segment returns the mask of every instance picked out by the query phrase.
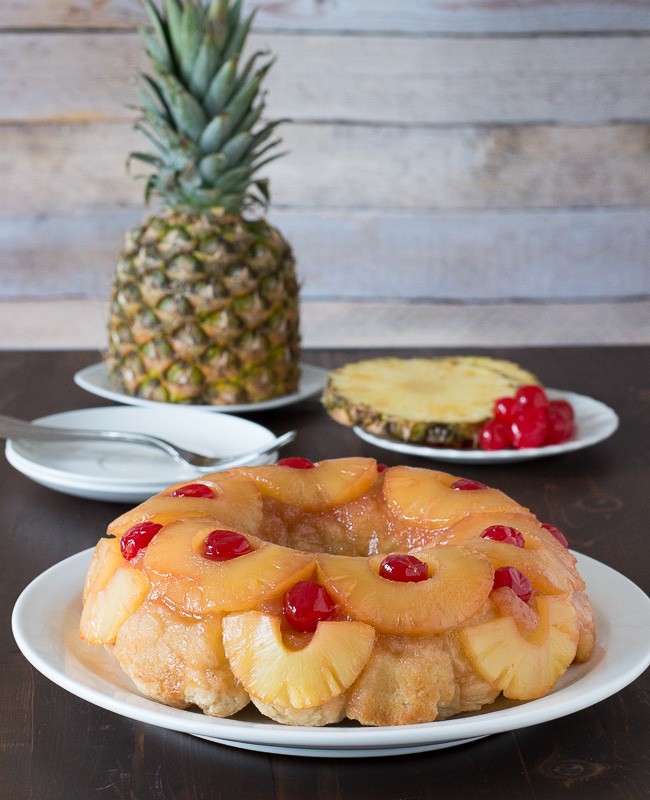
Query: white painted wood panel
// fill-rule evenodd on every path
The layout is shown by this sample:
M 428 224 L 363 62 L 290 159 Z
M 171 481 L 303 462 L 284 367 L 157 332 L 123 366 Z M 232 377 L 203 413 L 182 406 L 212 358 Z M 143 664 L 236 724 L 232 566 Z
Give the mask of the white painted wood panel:
M 650 124 L 597 126 L 437 127 L 285 124 L 282 134 L 289 154 L 270 165 L 263 173 L 270 177 L 273 205 L 294 208 L 480 209 L 485 208 L 621 207 L 650 206 Z M 128 173 L 125 160 L 129 152 L 149 144 L 127 123 L 92 123 L 80 125 L 7 125 L 0 129 L 0 174 L 4 191 L 0 194 L 0 217 L 47 214 L 55 207 L 57 214 L 116 210 L 127 205 L 141 207 L 144 181 L 135 179 L 144 170 L 136 161 Z
M 393 0 L 285 0 L 281 2 L 263 2 L 247 0 L 246 8 L 258 7 L 257 26 L 274 30 L 313 31 L 398 31 L 414 33 L 525 33 L 571 31 L 585 32 L 650 30 L 650 7 L 642 0 L 538 0 L 523 2 L 518 0 L 411 0 L 407 3 L 397 3 Z M 0 27 L 48 28 L 57 27 L 74 28 L 131 27 L 144 19 L 139 0 L 112 0 L 108 3 L 83 0 L 3 0 L 0 10 Z
M 507 303 L 491 304 L 420 303 L 416 304 L 302 301 L 301 310 L 302 343 L 305 348 L 330 347 L 342 348 L 363 347 L 464 347 L 521 346 L 650 344 L 650 302 Z M 82 349 L 103 350 L 107 343 L 108 301 L 78 299 L 51 301 L 0 301 L 0 349 Z
M 279 58 L 267 81 L 269 114 L 301 121 L 354 122 L 413 125 L 556 123 L 576 124 L 647 120 L 650 103 L 650 38 L 640 37 L 438 38 L 391 35 L 366 37 L 319 35 L 292 36 L 256 34 L 252 46 L 268 46 Z M 0 82 L 0 118 L 9 121 L 38 122 L 72 122 L 131 119 L 136 95 L 132 83 L 144 65 L 140 37 L 134 33 L 104 33 L 0 34 L 0 74 L 13 76 Z
M 403 301 L 501 302 L 510 298 L 538 301 L 650 296 L 650 3 L 645 0 L 396 0 L 286 0 L 280 3 L 245 0 L 246 6 L 260 5 L 252 47 L 269 46 L 279 57 L 267 83 L 270 114 L 295 119 L 283 132 L 290 155 L 267 168 L 272 181 L 273 218 L 294 243 L 304 281 L 303 298 L 316 306 L 331 298 L 361 301 L 361 307 L 388 298 Z M 141 0 L 0 0 L 0 298 L 104 298 L 124 231 L 142 217 L 141 187 L 124 169 L 127 152 L 142 143 L 130 128 L 136 116 L 134 78 L 146 64 L 136 27 L 143 19 Z
M 304 298 L 419 299 L 490 301 L 525 298 L 558 299 L 639 297 L 649 295 L 650 210 L 538 211 L 444 213 L 375 211 L 277 210 L 270 217 L 292 243 L 299 263 Z M 124 232 L 141 218 L 136 210 L 117 213 L 56 216 L 0 220 L 0 283 L 4 298 L 106 297 L 108 283 Z

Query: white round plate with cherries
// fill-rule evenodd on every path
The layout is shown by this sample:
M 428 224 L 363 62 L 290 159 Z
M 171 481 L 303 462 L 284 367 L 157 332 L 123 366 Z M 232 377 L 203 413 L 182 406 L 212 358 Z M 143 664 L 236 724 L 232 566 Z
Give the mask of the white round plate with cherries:
M 532 408 L 527 409 L 523 427 L 517 419 L 517 411 L 507 403 L 503 404 L 501 416 L 495 407 L 495 417 L 485 426 L 480 449 L 452 449 L 409 443 L 372 434 L 357 426 L 353 428 L 355 434 L 365 441 L 386 450 L 442 461 L 461 463 L 478 463 L 483 464 L 517 462 L 567 453 L 595 445 L 611 436 L 619 426 L 619 416 L 609 407 L 600 401 L 584 395 L 549 388 L 542 391 L 551 413 L 543 407 L 543 399 L 539 398 L 539 411 Z

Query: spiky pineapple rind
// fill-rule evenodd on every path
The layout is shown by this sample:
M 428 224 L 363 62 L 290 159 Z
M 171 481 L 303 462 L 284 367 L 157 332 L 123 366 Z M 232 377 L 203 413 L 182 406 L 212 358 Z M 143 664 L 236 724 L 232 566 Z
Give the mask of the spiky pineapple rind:
M 292 249 L 277 230 L 263 220 L 250 221 L 214 208 L 198 215 L 190 212 L 169 212 L 164 216 L 152 216 L 128 234 L 113 283 L 107 360 L 111 384 L 119 390 L 148 400 L 201 404 L 253 403 L 295 392 L 298 388 L 300 341 L 298 303 L 298 287 Z

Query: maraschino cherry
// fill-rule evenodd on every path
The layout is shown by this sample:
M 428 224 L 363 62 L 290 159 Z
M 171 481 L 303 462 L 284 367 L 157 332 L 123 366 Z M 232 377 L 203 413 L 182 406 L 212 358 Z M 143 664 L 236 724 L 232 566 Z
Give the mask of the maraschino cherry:
M 132 527 L 123 534 L 120 541 L 120 548 L 122 556 L 127 560 L 131 560 L 143 549 L 147 546 L 163 526 L 160 524 L 148 521 L 144 521 Z
M 549 523 L 542 523 L 542 528 L 546 529 L 550 533 L 566 548 L 568 549 L 569 545 L 568 541 L 561 531 L 555 526 Z
M 524 547 L 524 537 L 518 530 L 513 527 L 504 525 L 492 525 L 485 529 L 481 534 L 481 538 L 487 539 L 513 545 L 522 548 Z
M 463 491 L 483 490 L 488 489 L 488 486 L 478 481 L 465 478 L 460 478 L 450 485 L 453 490 Z
M 428 565 L 424 562 L 412 555 L 408 554 L 391 554 L 382 560 L 379 570 L 379 575 L 384 578 L 394 581 L 401 582 L 419 582 L 425 580 L 429 577 Z
M 228 561 L 253 551 L 249 541 L 244 535 L 235 531 L 222 529 L 217 529 L 210 532 L 206 538 L 203 549 L 203 555 L 207 558 L 214 561 Z
M 306 458 L 300 457 L 287 457 L 276 462 L 277 466 L 289 467 L 295 469 L 311 469 L 315 467 L 315 463 Z
M 318 622 L 331 620 L 336 618 L 338 611 L 337 606 L 323 586 L 313 581 L 299 581 L 286 592 L 283 601 L 283 609 L 285 618 L 290 626 L 299 632 L 315 632 Z
M 215 490 L 206 484 L 200 483 L 191 483 L 177 488 L 170 493 L 170 496 L 176 497 L 215 498 Z
M 527 603 L 532 596 L 533 588 L 531 583 L 527 576 L 520 572 L 517 568 L 510 566 L 503 566 L 495 570 L 493 588 L 496 589 L 504 587 L 508 587 L 522 600 Z
M 512 447 L 516 449 L 534 448 L 562 443 L 573 437 L 575 427 L 574 412 L 570 403 L 564 400 L 550 400 L 542 386 L 531 384 L 519 387 L 514 397 L 505 396 L 497 399 L 493 406 L 493 417 L 484 424 L 479 433 L 479 447 L 488 452 Z

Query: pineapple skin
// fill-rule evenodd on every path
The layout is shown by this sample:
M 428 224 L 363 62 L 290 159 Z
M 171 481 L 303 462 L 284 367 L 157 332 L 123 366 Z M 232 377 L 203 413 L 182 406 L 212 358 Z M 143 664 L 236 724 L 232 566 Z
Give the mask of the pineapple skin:
M 477 449 L 482 425 L 493 416 L 493 402 L 498 396 L 513 395 L 522 384 L 539 384 L 537 377 L 512 362 L 486 357 L 459 356 L 444 358 L 418 359 L 380 358 L 345 365 L 331 372 L 322 397 L 322 403 L 326 411 L 336 422 L 348 426 L 359 426 L 369 433 L 400 441 L 434 447 L 461 449 Z M 471 398 L 472 384 L 481 388 L 494 387 L 482 401 L 474 403 Z M 427 405 L 426 416 L 413 414 L 412 399 L 415 394 Z M 456 392 L 452 391 L 454 375 L 458 378 L 460 389 Z M 441 404 L 436 408 L 436 392 L 441 389 Z M 367 382 L 372 375 L 372 384 Z
M 297 391 L 300 374 L 299 290 L 292 248 L 277 230 L 264 220 L 249 220 L 216 208 L 199 211 L 169 211 L 149 217 L 126 235 L 125 244 L 113 278 L 109 319 L 109 346 L 105 356 L 112 386 L 128 395 L 163 402 L 224 405 L 260 402 Z

